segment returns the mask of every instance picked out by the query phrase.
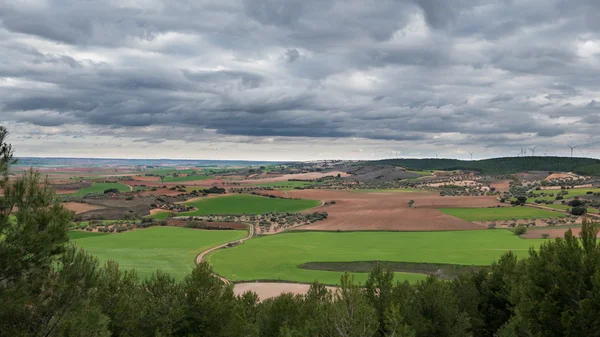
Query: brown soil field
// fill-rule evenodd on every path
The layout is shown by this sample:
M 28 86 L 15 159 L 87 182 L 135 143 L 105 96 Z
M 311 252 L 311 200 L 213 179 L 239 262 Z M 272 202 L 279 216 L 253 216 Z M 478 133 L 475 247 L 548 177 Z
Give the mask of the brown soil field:
M 75 212 L 77 214 L 84 213 L 89 211 L 102 209 L 105 207 L 94 205 L 92 205 L 84 203 L 71 202 L 67 202 L 62 204 L 65 208 Z
M 504 181 L 499 181 L 491 183 L 490 182 L 490 187 L 492 187 L 496 188 L 497 191 L 502 192 L 509 192 L 509 180 L 502 180 Z
M 176 190 L 172 190 L 160 188 L 155 191 L 148 190 L 146 191 L 141 191 L 137 193 L 141 196 L 159 196 L 163 195 L 168 196 L 176 196 L 182 193 Z
M 235 295 L 241 295 L 248 291 L 255 292 L 258 296 L 260 301 L 275 297 L 285 293 L 300 294 L 306 294 L 310 288 L 309 284 L 284 283 L 270 282 L 253 282 L 251 283 L 238 283 L 234 285 L 234 291 Z M 336 287 L 327 287 L 328 290 L 334 291 Z
M 343 177 L 351 176 L 345 172 L 339 171 L 333 171 L 331 172 L 314 172 L 294 174 L 288 174 L 276 176 L 262 178 L 254 179 L 249 179 L 238 181 L 242 184 L 254 184 L 267 183 L 274 182 L 287 181 L 291 179 L 304 180 L 312 180 L 320 178 L 327 176 L 337 176 L 338 173 Z
M 487 196 L 473 197 L 469 196 L 441 197 L 437 193 L 425 192 L 421 193 L 401 192 L 366 193 L 346 191 L 312 190 L 295 190 L 288 192 L 289 196 L 306 199 L 319 199 L 326 202 L 335 201 L 336 205 L 327 205 L 305 212 L 324 211 L 328 213 L 328 219 L 309 225 L 299 227 L 295 230 L 388 230 L 411 231 L 454 230 L 462 230 L 485 229 L 486 227 L 447 215 L 439 211 L 438 208 L 453 207 L 486 207 L 500 205 L 494 196 Z M 408 207 L 409 200 L 415 200 L 413 208 Z
M 533 239 L 542 238 L 542 234 L 548 234 L 550 238 L 558 238 L 558 237 L 562 238 L 567 231 L 571 229 L 573 234 L 578 238 L 581 232 L 581 228 L 548 228 L 541 230 L 531 230 L 524 234 L 519 237 L 529 239 Z M 600 232 L 598 236 L 600 239 Z

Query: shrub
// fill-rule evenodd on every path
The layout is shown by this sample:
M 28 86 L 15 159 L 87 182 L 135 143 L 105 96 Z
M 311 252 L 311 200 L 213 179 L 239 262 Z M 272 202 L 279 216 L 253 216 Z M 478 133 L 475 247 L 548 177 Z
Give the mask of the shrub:
M 107 194 L 112 194 L 110 193 L 118 194 L 119 192 L 119 190 L 115 188 L 109 188 L 111 189 L 107 189 L 102 193 Z
M 521 235 L 526 233 L 527 231 L 526 227 L 522 225 L 518 225 L 513 231 L 515 235 Z
M 490 229 L 494 229 L 496 228 L 496 224 L 495 223 L 492 223 L 488 224 L 487 228 Z
M 573 207 L 571 210 L 571 214 L 579 216 L 585 214 L 587 212 L 587 208 L 583 207 L 579 206 L 581 207 Z
M 571 200 L 568 204 L 570 206 L 574 207 L 578 207 L 584 204 L 583 203 L 582 201 L 578 199 L 573 199 L 575 200 Z
M 563 198 L 563 196 L 559 195 L 555 197 L 555 200 L 562 200 Z
M 541 236 L 543 239 L 547 239 L 549 236 L 549 234 L 543 233 L 545 234 L 541 234 Z

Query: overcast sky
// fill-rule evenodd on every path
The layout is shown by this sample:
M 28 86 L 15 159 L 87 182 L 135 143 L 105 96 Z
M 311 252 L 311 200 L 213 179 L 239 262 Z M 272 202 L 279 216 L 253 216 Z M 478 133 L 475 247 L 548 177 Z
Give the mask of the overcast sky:
M 535 155 L 569 155 L 568 145 L 578 145 L 575 155 L 599 157 L 600 149 L 600 0 L 336 0 L 249 0 L 245 1 L 139 0 L 0 0 L 0 123 L 8 127 L 18 156 L 35 156 L 292 160 L 410 157 L 439 157 L 476 158 L 517 155 L 521 147 L 537 147 Z

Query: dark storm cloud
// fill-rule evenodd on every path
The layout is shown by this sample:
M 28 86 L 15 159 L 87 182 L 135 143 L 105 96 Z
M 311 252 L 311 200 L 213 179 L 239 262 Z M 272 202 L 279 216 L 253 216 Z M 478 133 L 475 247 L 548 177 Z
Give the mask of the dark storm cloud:
M 394 140 L 436 145 L 479 146 L 502 151 L 520 141 L 564 144 L 566 137 L 579 137 L 591 144 L 597 143 L 600 105 L 600 24 L 595 20 L 600 14 L 599 2 L 590 0 L 568 1 L 417 0 L 347 1 L 304 1 L 242 0 L 197 2 L 160 0 L 147 2 L 30 0 L 18 4 L 0 2 L 0 113 L 5 120 L 39 126 L 69 129 L 79 124 L 101 129 L 102 134 L 136 138 L 136 142 L 159 144 L 167 140 L 205 141 L 225 136 L 246 136 L 240 141 L 261 143 L 260 137 L 336 138 L 361 138 L 382 141 Z

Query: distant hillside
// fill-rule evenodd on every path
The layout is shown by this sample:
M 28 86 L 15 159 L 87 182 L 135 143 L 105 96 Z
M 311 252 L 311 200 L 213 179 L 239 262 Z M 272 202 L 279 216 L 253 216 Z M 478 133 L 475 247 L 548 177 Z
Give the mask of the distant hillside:
M 453 159 L 392 159 L 364 162 L 365 165 L 385 165 L 402 166 L 409 169 L 420 170 L 472 170 L 477 171 L 483 174 L 510 174 L 528 171 L 551 171 L 572 172 L 580 174 L 600 176 L 600 160 L 596 159 L 586 158 L 554 157 L 504 157 L 490 159 L 469 161 Z

